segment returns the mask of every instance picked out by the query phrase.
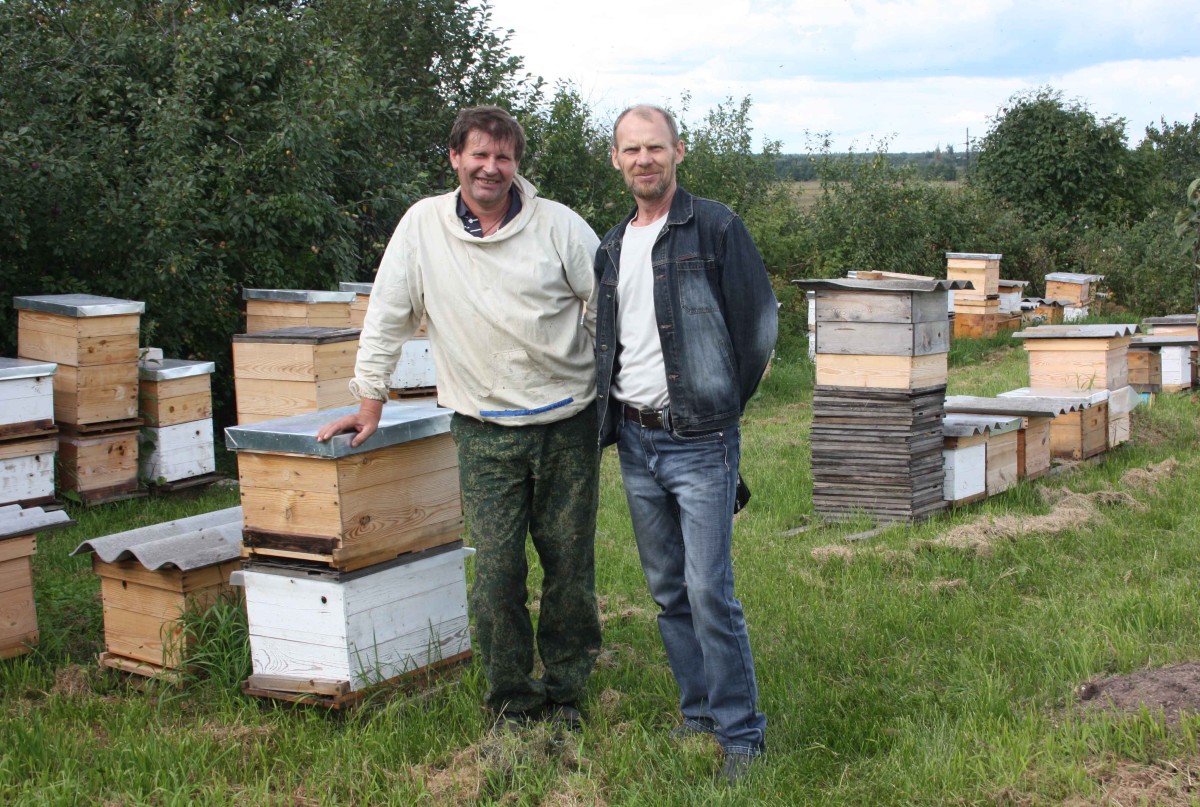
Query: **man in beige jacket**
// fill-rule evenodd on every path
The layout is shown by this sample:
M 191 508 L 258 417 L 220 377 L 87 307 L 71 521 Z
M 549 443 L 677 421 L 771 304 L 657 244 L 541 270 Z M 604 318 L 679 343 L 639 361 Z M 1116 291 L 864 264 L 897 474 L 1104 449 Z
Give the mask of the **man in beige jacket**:
M 383 257 L 370 298 L 351 388 L 360 401 L 359 411 L 324 426 L 316 436 L 321 441 L 343 431 L 356 431 L 355 446 L 375 432 L 402 346 L 426 317 L 437 376 L 439 404 L 454 410 L 450 429 L 458 447 L 463 504 L 469 539 L 477 549 L 471 604 L 476 626 L 476 642 L 488 683 L 487 705 L 495 712 L 499 729 L 513 730 L 542 715 L 576 730 L 581 722 L 577 706 L 599 650 L 600 629 L 594 589 L 594 540 L 598 477 L 595 410 L 593 257 L 599 240 L 583 219 L 565 206 L 539 197 L 535 188 L 517 173 L 526 142 L 522 128 L 510 114 L 495 106 L 460 111 L 450 136 L 450 160 L 461 186 L 455 191 L 417 201 L 401 219 Z M 527 605 L 526 534 L 531 536 L 545 574 L 535 641 L 546 673 L 533 677 L 534 631 Z

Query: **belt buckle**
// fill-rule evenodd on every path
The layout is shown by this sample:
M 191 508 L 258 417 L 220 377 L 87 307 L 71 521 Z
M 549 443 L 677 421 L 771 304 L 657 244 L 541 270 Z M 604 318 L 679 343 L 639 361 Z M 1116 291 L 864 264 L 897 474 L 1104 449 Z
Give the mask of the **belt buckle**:
M 661 414 L 661 410 L 655 411 L 638 411 L 638 421 L 641 426 L 645 428 L 662 429 L 663 426 Z

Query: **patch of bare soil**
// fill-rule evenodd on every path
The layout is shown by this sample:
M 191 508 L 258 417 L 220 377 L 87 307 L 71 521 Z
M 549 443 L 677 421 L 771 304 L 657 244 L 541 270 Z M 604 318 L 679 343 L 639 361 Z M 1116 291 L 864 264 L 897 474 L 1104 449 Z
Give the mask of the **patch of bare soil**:
M 1093 797 L 1074 796 L 1063 802 L 1064 807 L 1124 807 L 1128 805 L 1154 805 L 1158 807 L 1181 807 L 1196 804 L 1197 784 L 1200 779 L 1200 760 L 1194 759 L 1149 765 L 1113 758 L 1092 763 L 1087 769 L 1088 775 L 1100 788 L 1100 795 Z
M 55 669 L 55 681 L 52 689 L 53 693 L 72 700 L 83 698 L 92 695 L 92 669 L 75 664 Z
M 1200 662 L 1187 662 L 1172 667 L 1138 671 L 1127 675 L 1087 682 L 1079 687 L 1080 706 L 1084 711 L 1139 712 L 1144 706 L 1153 716 L 1161 712 L 1164 720 L 1169 726 L 1178 722 L 1181 714 L 1200 715 Z
M 945 535 L 921 543 L 917 546 L 957 549 L 983 556 L 990 555 L 996 543 L 1030 534 L 1051 535 L 1080 528 L 1099 518 L 1102 507 L 1121 507 L 1135 511 L 1144 511 L 1148 508 L 1134 493 L 1144 495 L 1151 492 L 1159 480 L 1169 477 L 1178 469 L 1179 463 L 1172 458 L 1140 469 L 1131 469 L 1122 476 L 1121 487 L 1129 490 L 1101 490 L 1090 493 L 1078 493 L 1065 488 L 1040 488 L 1039 492 L 1051 506 L 1050 512 L 1043 515 L 1008 515 L 984 517 L 951 529 Z

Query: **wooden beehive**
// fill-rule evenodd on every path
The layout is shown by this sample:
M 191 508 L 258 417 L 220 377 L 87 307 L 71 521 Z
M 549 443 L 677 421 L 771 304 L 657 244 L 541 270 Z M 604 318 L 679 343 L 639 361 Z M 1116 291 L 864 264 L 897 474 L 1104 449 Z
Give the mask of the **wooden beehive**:
M 1142 321 L 1149 334 L 1156 336 L 1182 336 L 1196 338 L 1198 333 L 1196 314 L 1180 314 L 1157 317 L 1147 317 Z
M 55 427 L 54 416 L 53 377 L 57 368 L 56 363 L 24 359 L 0 358 L 0 440 L 53 433 Z
M 222 597 L 234 595 L 229 585 L 230 575 L 240 567 L 239 535 L 241 527 L 241 508 L 231 508 L 84 541 L 71 554 L 92 553 L 93 571 L 100 578 L 106 649 L 99 659 L 103 666 L 148 676 L 182 669 L 194 648 L 189 645 L 182 626 L 185 616 L 207 610 Z
M 1161 391 L 1162 379 L 1161 346 L 1137 345 L 1136 340 L 1130 344 L 1127 356 L 1129 371 L 1129 383 L 1139 392 L 1145 392 L 1152 393 Z
M 1043 388 L 1116 389 L 1128 385 L 1128 348 L 1138 325 L 1080 325 L 1038 326 L 1018 332 L 1014 336 L 1023 340 L 1023 345 L 1029 356 L 1030 386 Z
M 238 423 L 242 425 L 347 406 L 355 400 L 349 389 L 349 382 L 353 377 L 360 330 L 351 328 L 292 327 L 233 336 L 233 354 Z
M 291 327 L 309 327 L 350 328 L 352 319 L 351 308 L 357 297 L 354 291 L 335 291 L 275 289 L 243 289 L 243 298 L 246 304 L 246 333 L 253 333 Z
M 974 416 L 947 414 L 942 424 L 944 437 L 943 442 L 944 481 L 943 498 L 953 506 L 960 506 L 980 500 L 987 496 L 986 477 L 987 437 L 985 428 L 974 420 Z
M 1062 303 L 1056 300 L 1043 298 L 1023 298 L 1022 303 L 1022 323 L 1029 326 L 1048 324 L 1046 325 L 1062 324 L 1064 317 L 1064 307 Z
M 1065 306 L 1079 309 L 1086 309 L 1094 298 L 1096 287 L 1105 276 L 1080 273 L 1057 272 L 1045 275 L 1045 297 L 1054 300 L 1060 300 Z
M 456 448 L 448 432 L 450 412 L 429 401 L 385 403 L 379 430 L 359 447 L 350 447 L 351 434 L 339 435 L 322 444 L 314 436 L 322 425 L 357 409 L 353 407 L 226 429 L 226 446 L 237 452 L 241 495 L 245 520 L 244 557 L 255 560 L 300 559 L 322 563 L 346 572 L 459 539 L 463 523 Z
M 60 424 L 89 425 L 133 420 L 137 418 L 137 367 L 140 318 L 145 303 L 81 294 L 14 297 L 14 305 L 18 310 L 18 354 L 21 358 L 58 363 L 54 378 L 54 417 Z
M 983 253 L 966 253 L 946 252 L 947 279 L 971 282 L 972 288 L 955 292 L 956 310 L 959 302 L 967 300 L 985 300 L 998 299 L 999 290 L 1001 254 Z
M 430 394 L 436 392 L 436 373 L 430 340 L 413 338 L 404 343 L 396 366 L 389 383 L 390 390 L 406 395 L 416 392 L 424 392 Z
M 1051 457 L 1058 459 L 1075 460 L 1084 459 L 1103 453 L 1108 446 L 1108 390 L 1078 390 L 1063 388 L 1022 388 L 1001 394 L 1000 398 L 1043 399 L 1062 407 L 1062 414 L 1056 415 L 1051 424 L 1050 437 Z
M 1168 335 L 1153 334 L 1134 337 L 1130 344 L 1130 351 L 1157 350 L 1159 357 L 1160 390 L 1138 390 L 1147 391 L 1177 392 L 1192 388 L 1194 380 L 1193 376 L 1194 368 L 1192 356 L 1197 346 L 1197 339 L 1196 335 Z
M 18 503 L 27 507 L 48 504 L 55 501 L 54 467 L 59 438 L 54 434 L 44 436 L 0 441 L 0 505 Z
M 143 428 L 139 456 L 140 474 L 144 478 L 158 484 L 198 478 L 216 471 L 212 417 L 211 376 L 216 366 L 211 362 L 170 359 L 144 360 L 140 364 L 140 403 L 142 416 L 146 424 Z
M 236 578 L 244 586 L 253 672 L 242 688 L 246 693 L 292 700 L 306 696 L 336 706 L 350 694 L 433 667 L 470 657 L 464 551 L 457 542 L 352 572 L 295 568 L 269 563 L 248 563 Z
M 932 291 L 894 289 L 879 282 L 880 288 L 816 288 L 816 354 L 859 355 L 878 355 L 916 357 L 949 352 L 949 342 L 946 291 L 931 283 Z
M 339 291 L 354 293 L 354 298 L 350 303 L 350 312 L 349 327 L 362 329 L 369 303 L 373 282 L 348 282 L 342 281 L 339 285 Z
M 77 493 L 86 503 L 95 504 L 138 491 L 138 464 L 140 427 L 132 426 L 96 432 L 78 432 L 65 425 L 60 435 L 56 463 L 59 490 Z
M 1035 479 L 1047 473 L 1051 466 L 1051 429 L 1053 418 L 1080 407 L 1076 400 L 1040 399 L 1027 394 L 1017 397 L 948 396 L 945 403 L 947 414 L 967 414 L 1016 417 L 1021 418 L 1021 424 L 1017 432 L 1017 462 L 1018 478 Z
M 32 557 L 36 552 L 38 533 L 75 524 L 63 510 L 45 511 L 39 507 L 28 508 L 13 504 L 0 507 L 0 658 L 8 658 L 29 652 L 38 643 L 39 635 L 33 584 Z

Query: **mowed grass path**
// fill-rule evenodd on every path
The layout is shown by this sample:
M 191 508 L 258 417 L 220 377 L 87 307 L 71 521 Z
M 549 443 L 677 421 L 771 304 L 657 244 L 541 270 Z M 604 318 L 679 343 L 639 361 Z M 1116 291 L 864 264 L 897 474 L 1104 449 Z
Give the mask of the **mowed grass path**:
M 236 503 L 235 491 L 212 491 L 191 501 L 144 500 L 73 512 L 80 525 L 42 539 L 35 562 L 42 646 L 31 656 L 0 662 L 0 802 L 20 804 L 526 804 L 530 805 L 1190 803 L 1189 777 L 1199 763 L 1194 717 L 1170 725 L 1153 714 L 1083 713 L 1076 702 L 1079 684 L 1110 675 L 1200 658 L 1196 559 L 1200 553 L 1200 409 L 1192 395 L 1163 396 L 1135 414 L 1133 442 L 1076 468 L 914 527 L 896 526 L 863 541 L 844 540 L 869 524 L 822 526 L 811 518 L 808 430 L 811 418 L 811 363 L 782 349 L 744 425 L 744 470 L 755 495 L 735 526 L 735 567 L 755 652 L 763 708 L 769 718 L 767 763 L 734 791 L 716 784 L 719 750 L 705 739 L 674 746 L 664 735 L 676 720 L 675 689 L 661 649 L 611 450 L 604 458 L 596 563 L 606 641 L 585 706 L 589 724 L 579 737 L 539 729 L 517 738 L 493 738 L 480 704 L 485 685 L 475 665 L 411 693 L 383 693 L 345 715 L 244 697 L 237 688 L 249 665 L 238 610 L 226 607 L 195 626 L 213 639 L 196 660 L 201 673 L 181 687 L 141 683 L 95 666 L 102 643 L 101 603 L 88 559 L 66 557 L 85 538 Z M 1026 384 L 1024 351 L 1000 341 L 955 345 L 950 392 L 990 394 Z

